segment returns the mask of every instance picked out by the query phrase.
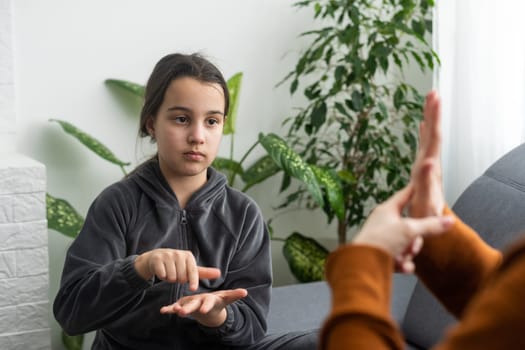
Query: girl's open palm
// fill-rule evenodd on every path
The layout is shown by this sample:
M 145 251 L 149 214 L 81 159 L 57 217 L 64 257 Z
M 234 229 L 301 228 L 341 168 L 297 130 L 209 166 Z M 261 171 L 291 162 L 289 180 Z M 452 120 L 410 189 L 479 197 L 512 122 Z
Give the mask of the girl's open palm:
M 173 304 L 161 308 L 160 312 L 164 314 L 176 314 L 182 317 L 188 317 L 190 316 L 203 325 L 210 327 L 217 327 L 223 324 L 226 319 L 226 306 L 234 302 L 247 296 L 248 293 L 246 289 L 239 288 L 239 289 L 215 291 L 215 292 L 197 294 L 183 297 Z

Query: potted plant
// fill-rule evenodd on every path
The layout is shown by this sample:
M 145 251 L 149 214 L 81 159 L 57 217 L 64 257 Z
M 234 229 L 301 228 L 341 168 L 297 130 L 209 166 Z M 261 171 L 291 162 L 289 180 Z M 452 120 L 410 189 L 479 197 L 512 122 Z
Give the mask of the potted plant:
M 282 206 L 299 204 L 308 209 L 322 208 L 329 221 L 337 220 L 338 243 L 346 243 L 348 230 L 362 224 L 371 207 L 384 200 L 407 183 L 417 144 L 418 123 L 421 119 L 423 98 L 415 87 L 409 84 L 402 74 L 407 66 L 416 63 L 422 71 L 432 70 L 440 61 L 427 40 L 432 28 L 431 9 L 434 4 L 433 0 L 306 0 L 295 3 L 298 8 L 312 8 L 314 17 L 322 27 L 301 34 L 312 38 L 308 47 L 300 56 L 294 68 L 280 84 L 288 81 L 291 95 L 302 90 L 307 104 L 284 122 L 288 127 L 286 140 L 311 166 L 314 171 L 324 170 L 324 174 L 331 174 L 332 187 L 323 187 L 324 205 L 320 206 L 303 185 L 289 194 Z M 333 196 L 342 196 L 342 202 L 329 200 Z

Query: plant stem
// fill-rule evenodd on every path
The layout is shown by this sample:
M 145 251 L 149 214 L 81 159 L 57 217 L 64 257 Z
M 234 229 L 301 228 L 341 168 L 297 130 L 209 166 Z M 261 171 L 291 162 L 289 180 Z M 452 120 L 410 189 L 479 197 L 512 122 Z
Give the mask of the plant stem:
M 254 148 L 259 144 L 259 140 L 257 140 L 245 153 L 239 162 L 239 167 L 240 165 L 242 169 L 242 164 Z M 232 185 L 233 184 L 233 180 L 234 181 L 237 174 L 237 172 L 233 172 L 231 180 Z M 246 187 L 241 191 L 245 192 L 249 187 Z
M 234 134 L 232 133 L 230 137 L 230 160 L 232 160 L 233 162 L 234 152 Z M 235 177 L 236 173 L 235 171 L 230 174 L 229 185 L 232 186 L 234 185 Z
M 346 229 L 347 223 L 346 225 L 346 220 L 338 220 L 338 237 L 339 245 L 342 245 L 346 243 Z
M 258 139 L 246 152 L 243 156 L 239 162 L 240 166 L 244 162 L 247 157 L 251 152 L 260 142 Z
M 120 169 L 121 169 L 125 177 L 126 176 L 128 175 L 123 165 L 120 165 Z

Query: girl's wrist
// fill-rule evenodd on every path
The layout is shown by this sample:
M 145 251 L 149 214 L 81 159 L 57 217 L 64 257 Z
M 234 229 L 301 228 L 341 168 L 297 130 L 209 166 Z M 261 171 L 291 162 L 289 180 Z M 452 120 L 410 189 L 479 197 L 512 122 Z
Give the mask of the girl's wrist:
M 153 276 L 153 274 L 149 271 L 147 263 L 147 254 L 149 253 L 143 253 L 136 258 L 134 262 L 134 267 L 137 272 L 141 278 L 142 278 L 146 281 L 150 280 Z
M 217 312 L 213 312 L 195 317 L 199 323 L 206 327 L 215 328 L 219 327 L 223 325 L 227 318 L 227 313 L 226 308 L 222 308 L 221 310 Z

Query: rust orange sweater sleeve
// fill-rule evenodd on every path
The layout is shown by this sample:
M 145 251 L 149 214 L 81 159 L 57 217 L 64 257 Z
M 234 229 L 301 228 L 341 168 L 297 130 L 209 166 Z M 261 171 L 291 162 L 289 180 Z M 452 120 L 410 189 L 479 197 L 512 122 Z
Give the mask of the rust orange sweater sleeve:
M 332 292 L 332 307 L 331 312 L 322 329 L 320 344 L 322 349 L 338 350 L 347 349 L 373 349 L 377 350 L 388 349 L 404 349 L 404 342 L 396 324 L 389 315 L 390 305 L 391 281 L 393 269 L 393 260 L 386 252 L 370 246 L 360 245 L 348 245 L 338 249 L 329 256 L 326 267 L 326 276 Z
M 387 253 L 372 247 L 354 245 L 341 248 L 330 255 L 326 268 L 328 281 L 332 291 L 332 310 L 322 329 L 320 345 L 322 350 L 367 350 L 404 349 L 401 334 L 389 316 L 388 310 L 393 262 Z M 464 309 L 462 318 L 455 328 L 451 329 L 444 340 L 432 350 L 480 350 L 525 349 L 525 337 L 522 335 L 525 323 L 525 240 L 506 256 L 504 263 L 486 280 L 485 287 L 476 293 Z
M 466 308 L 459 324 L 449 332 L 443 342 L 433 350 L 488 350 L 511 349 L 525 349 L 525 338 L 523 334 L 525 327 L 525 241 L 521 241 L 506 257 L 502 265 L 488 280 L 484 288 L 476 294 Z
M 416 271 L 418 276 L 447 309 L 457 317 L 461 316 L 466 305 L 472 297 L 484 284 L 487 278 L 499 265 L 502 259 L 501 253 L 484 242 L 476 232 L 456 217 L 455 223 L 451 229 L 444 234 L 425 238 L 423 249 L 415 259 Z M 444 215 L 454 215 L 449 208 L 445 208 Z

